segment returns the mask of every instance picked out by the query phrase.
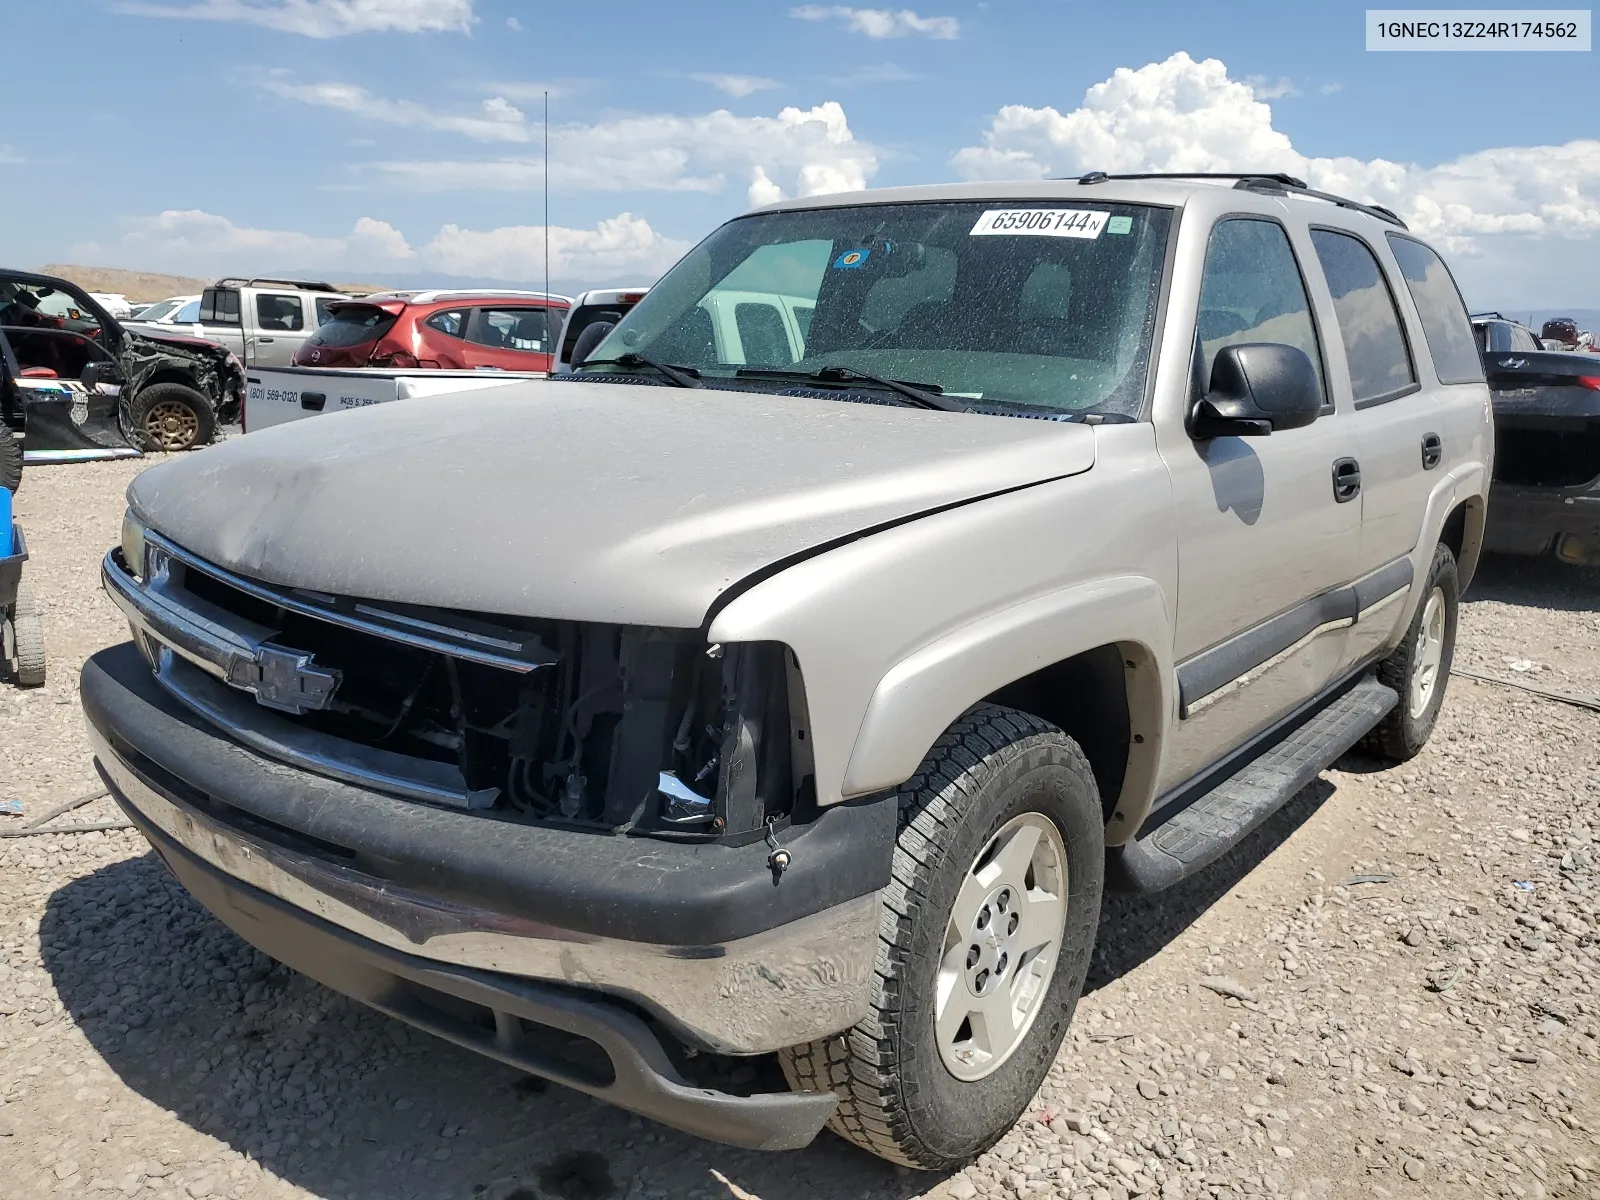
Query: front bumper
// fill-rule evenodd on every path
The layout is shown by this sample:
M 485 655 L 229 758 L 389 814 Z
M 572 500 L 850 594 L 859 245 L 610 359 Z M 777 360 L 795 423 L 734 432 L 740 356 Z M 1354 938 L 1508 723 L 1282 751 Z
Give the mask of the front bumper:
M 1538 557 L 1553 550 L 1563 561 L 1600 565 L 1600 486 L 1585 488 L 1548 488 L 1496 483 L 1491 486 L 1484 542 L 1485 551 Z
M 506 978 L 509 985 L 539 980 L 580 988 L 643 1010 L 691 1046 L 727 1054 L 758 1054 L 827 1036 L 851 1026 L 867 1011 L 877 941 L 879 861 L 887 874 L 894 827 L 893 801 L 827 810 L 805 830 L 784 832 L 793 865 L 778 879 L 765 867 L 767 847 L 677 843 L 542 828 L 398 799 L 276 763 L 225 737 L 166 693 L 132 644 L 101 651 L 85 665 L 80 690 L 99 764 L 118 799 L 141 825 L 215 872 L 387 951 Z
M 573 988 L 523 981 L 400 953 L 312 915 L 210 863 L 190 847 L 207 845 L 248 862 L 253 851 L 193 813 L 178 817 L 189 844 L 180 843 L 126 792 L 127 773 L 106 771 L 121 804 L 186 889 L 236 933 L 278 961 L 376 1009 L 461 1046 L 696 1135 L 757 1150 L 797 1149 L 811 1143 L 838 1104 L 834 1093 L 782 1093 L 739 1096 L 690 1085 L 674 1067 L 647 1023 L 625 1007 Z M 147 804 L 152 793 L 147 787 L 136 794 Z M 101 745 L 102 765 L 110 753 Z

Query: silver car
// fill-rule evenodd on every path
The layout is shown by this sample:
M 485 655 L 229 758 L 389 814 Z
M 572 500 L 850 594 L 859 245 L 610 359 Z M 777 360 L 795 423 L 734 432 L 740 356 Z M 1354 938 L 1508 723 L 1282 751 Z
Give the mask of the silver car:
M 1348 749 L 1397 763 L 1419 752 L 1444 702 L 1461 592 L 1479 555 L 1492 444 L 1487 390 L 1464 306 L 1443 260 L 1390 213 L 1273 176 L 1120 179 L 1096 173 L 1078 180 L 901 189 L 791 201 L 727 222 L 666 275 L 569 377 L 368 408 L 267 431 L 143 473 L 103 577 L 134 638 L 89 660 L 80 687 L 100 763 L 122 806 L 189 889 L 221 919 L 276 959 L 438 1036 L 705 1137 L 764 1149 L 803 1146 L 824 1126 L 897 1164 L 951 1169 L 991 1146 L 1027 1107 L 1062 1045 L 1090 963 L 1105 886 L 1154 891 L 1206 868 Z M 724 1067 L 772 1054 L 788 1090 L 732 1085 Z

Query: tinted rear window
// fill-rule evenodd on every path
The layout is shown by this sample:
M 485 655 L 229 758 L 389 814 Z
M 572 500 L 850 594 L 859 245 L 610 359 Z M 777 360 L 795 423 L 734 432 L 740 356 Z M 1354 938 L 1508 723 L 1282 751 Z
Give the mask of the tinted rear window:
M 1444 263 L 1429 247 L 1405 237 L 1389 234 L 1388 239 L 1420 316 L 1426 340 L 1440 382 L 1446 384 L 1483 382 L 1484 378 L 1482 363 L 1471 328 L 1468 313 L 1454 280 Z
M 327 321 L 308 338 L 308 344 L 335 347 L 348 347 L 375 341 L 385 335 L 398 319 L 381 308 L 365 305 L 342 307 L 331 313 Z

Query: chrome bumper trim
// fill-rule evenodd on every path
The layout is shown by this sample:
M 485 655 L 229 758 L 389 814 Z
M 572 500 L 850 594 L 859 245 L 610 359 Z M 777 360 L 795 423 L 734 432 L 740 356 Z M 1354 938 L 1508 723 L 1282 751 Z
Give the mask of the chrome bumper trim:
M 853 1026 L 867 1012 L 878 937 L 879 896 L 872 893 L 786 925 L 723 944 L 670 946 L 595 937 L 399 888 L 383 880 L 244 835 L 217 822 L 171 796 L 122 758 L 91 724 L 93 749 L 120 802 L 212 867 L 333 924 L 392 949 L 445 963 L 584 987 L 634 1002 L 657 1014 L 683 1038 L 706 1049 L 727 1054 L 757 1054 L 815 1040 Z

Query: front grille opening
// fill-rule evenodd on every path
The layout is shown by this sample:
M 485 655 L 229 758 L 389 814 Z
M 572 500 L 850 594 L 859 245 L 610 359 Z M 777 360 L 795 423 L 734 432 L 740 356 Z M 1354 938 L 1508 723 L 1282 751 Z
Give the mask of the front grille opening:
M 616 1069 L 609 1055 L 599 1044 L 588 1038 L 509 1013 L 498 1016 L 493 1008 L 407 980 L 403 986 L 413 1005 L 406 1006 L 425 1024 L 433 1023 L 471 1032 L 473 1040 L 496 1039 L 516 1057 L 560 1080 L 596 1088 L 608 1088 L 616 1082 Z
M 798 663 L 777 643 L 754 643 L 722 650 L 707 646 L 700 631 L 568 621 L 499 618 L 496 628 L 513 633 L 543 665 L 524 673 L 354 629 L 271 603 L 195 566 L 184 566 L 181 586 L 198 600 L 273 632 L 271 643 L 311 654 L 317 667 L 339 672 L 340 681 L 328 707 L 282 718 L 332 738 L 458 769 L 468 790 L 495 796 L 490 815 L 504 819 L 653 832 L 692 839 L 753 832 L 796 811 L 796 798 L 809 795 L 809 749 Z M 692 794 L 669 805 L 658 788 L 665 771 Z M 483 620 L 452 614 L 427 614 L 439 623 L 484 628 Z
M 1600 478 L 1600 422 L 1592 422 L 1580 428 L 1543 428 L 1497 425 L 1493 476 L 1495 481 L 1520 486 L 1545 487 L 1577 487 Z

